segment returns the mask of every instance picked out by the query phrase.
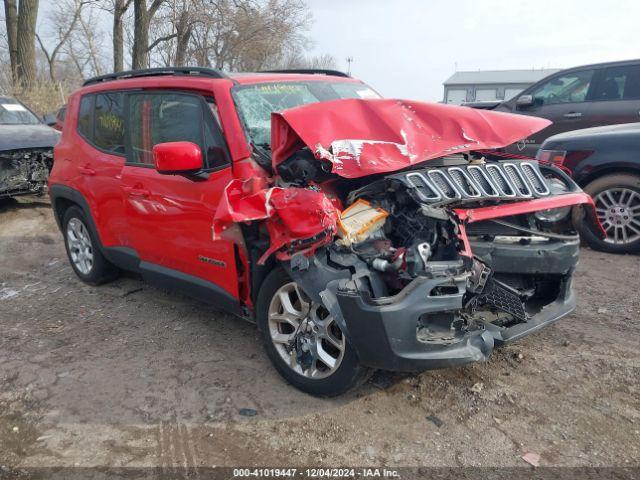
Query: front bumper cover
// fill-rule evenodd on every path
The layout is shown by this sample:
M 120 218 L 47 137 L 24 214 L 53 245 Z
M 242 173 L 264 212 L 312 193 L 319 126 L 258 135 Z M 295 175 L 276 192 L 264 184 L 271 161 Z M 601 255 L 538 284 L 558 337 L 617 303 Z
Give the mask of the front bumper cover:
M 382 303 L 367 297 L 360 292 L 338 289 L 334 292 L 340 311 L 348 327 L 349 339 L 361 362 L 369 367 L 398 371 L 415 371 L 440 368 L 487 360 L 495 346 L 517 339 L 538 330 L 575 310 L 575 299 L 571 289 L 571 274 L 564 278 L 557 299 L 544 307 L 527 321 L 505 328 L 486 322 L 481 323 L 483 328 L 467 332 L 447 345 L 431 345 L 419 340 L 417 334 L 417 327 L 421 316 L 431 313 L 452 312 L 461 309 L 466 278 L 459 278 L 455 282 L 459 289 L 457 294 L 432 296 L 435 287 L 444 285 L 451 286 L 451 280 L 418 278 L 396 296 L 388 298 Z

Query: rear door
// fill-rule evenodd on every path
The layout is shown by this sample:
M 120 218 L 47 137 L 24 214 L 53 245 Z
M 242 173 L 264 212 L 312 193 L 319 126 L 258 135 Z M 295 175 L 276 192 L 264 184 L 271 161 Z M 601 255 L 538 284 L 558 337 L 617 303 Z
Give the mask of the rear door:
M 591 69 L 573 71 L 556 75 L 527 93 L 533 96 L 533 104 L 529 106 L 518 107 L 515 113 L 545 118 L 552 120 L 553 124 L 539 132 L 511 147 L 507 150 L 534 156 L 541 143 L 548 137 L 558 133 L 589 127 L 589 109 L 591 108 L 595 70 Z
M 589 115 L 590 126 L 640 122 L 640 64 L 611 67 L 602 70 L 597 81 L 592 104 Z
M 81 96 L 76 130 L 74 134 L 80 136 L 73 143 L 73 148 L 65 148 L 65 153 L 60 159 L 61 163 L 71 159 L 78 175 L 72 184 L 80 190 L 89 203 L 92 215 L 104 246 L 126 246 L 129 241 L 124 212 L 122 193 L 120 184 L 122 171 L 125 163 L 123 110 L 124 106 L 124 96 L 122 92 L 115 91 Z
M 213 112 L 215 108 L 211 101 L 200 95 L 179 91 L 129 93 L 127 101 L 127 163 L 124 167 L 122 185 L 125 198 L 129 228 L 133 246 L 144 263 L 143 268 L 157 269 L 162 266 L 161 272 L 182 280 L 202 279 L 215 284 L 235 298 L 238 294 L 238 280 L 233 243 L 226 241 L 213 241 L 212 226 L 214 215 L 224 189 L 232 178 L 230 159 L 221 128 Z M 204 167 L 208 178 L 189 178 L 179 175 L 161 175 L 155 170 L 152 152 L 154 144 L 174 141 L 188 141 L 198 144 L 202 148 Z

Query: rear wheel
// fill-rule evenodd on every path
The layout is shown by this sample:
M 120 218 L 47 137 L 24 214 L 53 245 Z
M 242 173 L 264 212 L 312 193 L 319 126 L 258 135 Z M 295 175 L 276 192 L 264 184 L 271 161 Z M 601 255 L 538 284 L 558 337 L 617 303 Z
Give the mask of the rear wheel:
M 95 234 L 91 230 L 83 212 L 80 208 L 73 206 L 66 210 L 63 220 L 63 231 L 66 249 L 71 266 L 79 278 L 88 284 L 97 285 L 113 280 L 118 276 L 119 270 L 105 258 L 100 250 Z
M 594 249 L 614 253 L 626 253 L 640 251 L 640 177 L 632 174 L 614 174 L 599 178 L 587 185 L 584 190 L 591 195 L 594 201 L 598 218 L 607 234 L 605 239 L 598 238 L 590 228 L 584 223 L 580 226 L 580 232 L 587 243 Z
M 368 368 L 361 366 L 355 353 L 334 319 L 322 305 L 312 301 L 295 282 L 291 280 L 283 269 L 277 268 L 265 280 L 259 293 L 256 306 L 258 325 L 261 332 L 267 353 L 279 373 L 290 383 L 301 390 L 314 395 L 333 396 L 341 394 L 365 381 L 371 372 Z

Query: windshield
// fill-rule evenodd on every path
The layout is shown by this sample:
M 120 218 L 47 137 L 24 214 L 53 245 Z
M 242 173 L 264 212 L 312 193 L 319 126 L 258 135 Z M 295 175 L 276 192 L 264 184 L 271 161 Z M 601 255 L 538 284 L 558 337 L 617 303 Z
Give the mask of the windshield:
M 343 99 L 362 99 L 381 98 L 378 94 L 363 83 L 344 82 L 307 81 L 309 82 L 290 82 L 264 83 L 234 87 L 233 94 L 240 116 L 254 144 L 263 147 L 269 147 L 271 134 L 271 113 L 311 103 Z
M 24 106 L 15 100 L 7 98 L 0 98 L 0 124 L 9 125 L 22 125 L 29 124 L 27 125 L 39 124 L 40 120 Z

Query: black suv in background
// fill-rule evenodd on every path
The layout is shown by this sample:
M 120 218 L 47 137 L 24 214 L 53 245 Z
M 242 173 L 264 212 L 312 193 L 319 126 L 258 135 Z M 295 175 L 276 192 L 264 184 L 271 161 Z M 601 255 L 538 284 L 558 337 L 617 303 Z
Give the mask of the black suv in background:
M 640 251 L 640 123 L 596 127 L 559 134 L 546 139 L 537 155 L 538 160 L 543 163 L 552 163 L 566 171 L 594 199 L 597 215 L 608 236 L 603 240 L 584 223 L 580 228 L 582 237 L 592 248 L 613 253 L 625 253 Z
M 533 157 L 545 139 L 558 133 L 598 126 L 636 122 L 640 122 L 640 59 L 583 66 L 564 70 L 546 77 L 528 88 L 515 97 L 494 107 L 494 110 L 546 118 L 554 122 L 549 127 L 507 148 L 507 152 L 516 153 Z

